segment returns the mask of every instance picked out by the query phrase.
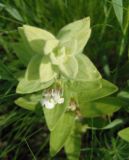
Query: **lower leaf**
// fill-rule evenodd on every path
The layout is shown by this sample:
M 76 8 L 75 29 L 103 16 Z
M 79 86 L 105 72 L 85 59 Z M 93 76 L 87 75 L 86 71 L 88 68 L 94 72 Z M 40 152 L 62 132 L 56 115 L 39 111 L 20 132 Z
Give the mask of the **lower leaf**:
M 105 97 L 107 98 L 103 98 L 92 102 L 88 102 L 86 103 L 83 101 L 79 103 L 80 105 L 80 109 L 83 116 L 88 117 L 96 117 L 106 115 L 110 115 L 115 112 L 119 110 L 123 103 L 118 99 L 117 98 L 109 97 Z
M 42 97 L 42 94 L 30 94 L 32 95 L 27 95 L 19 98 L 15 100 L 15 104 L 16 104 L 21 107 L 29 110 L 33 110 L 31 111 L 35 110 L 35 109 L 37 105 L 40 101 Z
M 21 79 L 16 89 L 16 92 L 22 94 L 24 94 L 36 92 L 44 89 L 52 85 L 54 81 L 55 80 L 48 81 L 50 82 L 42 83 L 38 80 L 33 80 L 29 81 L 25 79 Z
M 61 151 L 60 150 L 64 145 L 69 136 L 70 135 L 74 124 L 75 118 L 74 114 L 73 114 L 70 112 L 65 112 L 59 120 L 55 127 L 53 131 L 51 131 L 50 138 L 50 152 L 51 156 L 55 156 L 57 152 Z
M 94 89 L 94 85 L 92 88 L 92 81 L 91 84 L 91 89 L 85 89 L 85 85 L 89 84 L 85 82 L 81 82 L 78 86 L 78 90 L 75 89 L 78 94 L 79 105 L 80 103 L 84 103 L 99 99 L 110 95 L 117 91 L 118 90 L 117 86 L 116 86 L 110 82 L 106 80 L 102 79 L 96 82 L 98 82 L 98 88 L 97 85 Z M 80 85 L 80 89 L 79 87 Z
M 65 149 L 65 151 L 67 155 L 68 160 L 79 160 L 81 145 L 81 134 L 80 130 L 81 124 L 78 122 L 76 122 L 74 127 L 71 133 L 71 134 L 68 138 L 66 142 L 64 147 Z

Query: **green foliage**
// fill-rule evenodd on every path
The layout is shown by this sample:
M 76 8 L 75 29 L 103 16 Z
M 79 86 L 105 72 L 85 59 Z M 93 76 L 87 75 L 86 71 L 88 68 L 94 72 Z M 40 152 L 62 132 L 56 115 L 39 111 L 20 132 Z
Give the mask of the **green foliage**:
M 41 55 L 37 55 L 33 56 L 28 65 L 27 68 L 25 75 L 26 79 L 29 80 L 38 80 L 40 76 L 39 75 L 39 66 L 41 65 L 42 57 Z
M 129 135 L 125 128 L 126 132 L 119 131 L 128 125 L 129 102 L 128 93 L 129 93 L 127 81 L 129 79 L 128 72 L 128 30 L 129 4 L 127 0 L 110 0 L 101 1 L 98 6 L 98 1 L 82 0 L 69 1 L 65 0 L 56 0 L 52 1 L 38 0 L 16 0 L 12 1 L 6 0 L 1 0 L 0 5 L 0 77 L 0 135 L 1 139 L 0 144 L 0 159 L 42 159 L 46 160 L 51 159 L 48 150 L 49 135 L 45 124 L 45 120 L 50 131 L 50 140 L 52 137 L 52 142 L 50 142 L 50 146 L 51 155 L 56 157 L 57 152 L 64 147 L 67 158 L 66 158 L 62 149 L 56 159 L 66 160 L 67 159 L 73 160 L 82 159 L 93 160 L 91 159 L 101 160 L 99 159 L 108 160 L 110 159 L 117 160 L 129 159 L 128 148 L 129 150 L 129 144 L 127 139 Z M 52 93 L 52 90 L 61 90 L 60 96 L 51 96 L 49 100 L 56 104 L 53 109 L 48 109 L 45 101 L 45 93 Z M 117 131 L 119 136 L 127 141 L 123 141 L 117 137 Z M 17 28 L 19 28 L 20 38 L 17 32 Z M 61 98 L 64 98 L 64 103 L 60 102 Z M 25 108 L 34 112 L 24 110 Z M 114 84 L 120 88 L 119 90 Z M 17 105 L 21 107 L 17 109 Z M 118 26 L 118 21 L 121 27 Z M 115 92 L 118 92 L 116 96 Z
M 32 49 L 35 53 L 42 54 L 43 52 L 43 47 L 45 44 L 46 48 L 45 46 L 45 52 L 46 50 L 45 54 L 47 54 L 47 52 L 49 53 L 47 49 L 49 47 L 50 47 L 51 50 L 55 48 L 57 46 L 58 42 L 58 40 L 56 40 L 56 39 L 53 35 L 46 31 L 38 28 L 26 25 L 24 25 L 22 29 L 21 27 L 19 28 L 23 30 L 22 34 L 25 34 L 22 36 L 26 37 L 28 43 Z M 49 46 L 46 46 L 47 44 L 48 42 L 49 44 Z
M 82 114 L 86 117 L 96 117 L 106 115 L 111 115 L 115 112 L 118 111 L 123 104 L 120 100 L 119 102 L 119 99 L 111 97 L 106 97 L 108 98 L 104 98 L 91 102 L 87 103 L 81 102 L 80 105 L 80 109 Z
M 99 99 L 110 95 L 117 91 L 119 89 L 116 86 L 106 80 L 102 79 L 101 80 L 94 82 L 86 83 L 88 82 L 80 82 L 82 81 L 73 83 L 72 82 L 71 87 L 70 85 L 72 91 L 77 92 L 78 96 L 78 100 L 80 104 L 81 103 L 85 104 L 87 102 Z
M 31 58 L 34 53 L 30 50 L 29 50 L 28 46 L 24 43 L 22 42 L 18 42 L 20 43 L 14 43 L 13 46 L 15 52 L 17 56 L 23 65 L 24 64 L 26 67 L 29 62 Z
M 67 52 L 67 54 L 77 54 L 82 53 L 83 50 L 90 36 L 91 31 L 90 26 L 90 18 L 88 17 L 86 18 L 85 18 L 69 24 L 62 28 L 59 32 L 57 36 L 61 42 L 61 45 L 65 47 Z M 70 45 L 72 40 L 76 40 L 77 42 L 76 51 L 75 49 L 71 49 L 71 46 Z M 74 45 L 73 46 L 74 48 Z
M 0 61 L 0 79 L 9 80 L 13 80 L 14 79 L 12 74 L 8 67 L 4 64 L 3 64 L 1 60 Z
M 0 3 L 0 7 L 1 7 L 5 10 L 14 18 L 19 21 L 23 21 L 23 19 L 18 10 L 17 9 L 12 7 L 13 6 L 2 4 L 4 3 Z
M 78 68 L 78 64 L 76 58 L 72 56 L 67 56 L 65 62 L 64 60 L 63 64 L 59 64 L 59 68 L 62 73 L 63 73 L 63 75 L 71 79 L 75 79 L 76 78 L 78 71 L 79 73 Z
M 81 127 L 80 123 L 76 122 L 75 124 L 74 122 L 74 126 L 72 130 L 70 135 L 65 143 L 65 151 L 67 155 L 68 160 L 78 160 L 80 156 L 81 144 Z
M 129 127 L 127 128 L 126 128 L 118 132 L 118 135 L 123 139 L 129 142 Z
M 77 57 L 78 65 L 79 63 L 78 72 L 76 78 L 77 81 L 85 81 L 83 82 L 89 81 L 93 81 L 99 79 L 101 79 L 102 78 L 100 74 L 97 70 L 96 68 L 89 59 L 89 58 L 83 55 L 84 54 L 80 54 L 75 57 Z M 84 69 L 85 67 L 85 71 Z
M 53 81 L 54 80 L 44 83 L 42 83 L 38 80 L 32 80 L 28 81 L 27 79 L 21 79 L 17 87 L 16 92 L 22 94 L 24 94 L 36 92 L 41 90 L 47 88 L 52 85 Z
M 71 134 L 75 119 L 75 115 L 74 117 L 73 113 L 72 113 L 67 112 L 63 114 L 56 125 L 54 129 L 51 133 L 50 138 L 50 152 L 51 156 L 55 156 L 56 153 L 60 151 L 60 150 L 64 145 L 70 134 Z
M 119 23 L 122 28 L 123 24 L 123 0 L 112 0 L 113 7 L 117 18 Z
M 35 110 L 37 105 L 38 105 L 41 98 L 41 94 L 31 94 L 29 95 L 28 95 L 21 97 L 16 100 L 15 101 L 16 104 L 26 109 L 34 111 Z
M 56 79 L 56 73 L 53 68 L 52 64 L 50 63 L 49 58 L 45 56 L 46 57 L 43 57 L 41 62 L 39 70 L 40 80 L 42 82 L 47 82 L 53 80 L 55 77 Z

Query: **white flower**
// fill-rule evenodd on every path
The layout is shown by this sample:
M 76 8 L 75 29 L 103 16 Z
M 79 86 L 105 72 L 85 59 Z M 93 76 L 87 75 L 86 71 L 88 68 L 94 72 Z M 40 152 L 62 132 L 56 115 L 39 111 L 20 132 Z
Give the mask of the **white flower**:
M 52 98 L 50 99 L 45 98 L 41 100 L 41 105 L 46 107 L 48 109 L 53 109 L 55 106 L 56 105 L 53 99 Z
M 60 104 L 64 103 L 64 98 L 61 97 L 61 90 L 57 89 L 52 89 L 50 92 L 50 90 L 45 93 L 43 93 L 43 97 L 44 96 L 42 100 L 41 101 L 41 105 L 46 107 L 48 109 L 52 109 L 57 105 L 55 104 Z
M 55 102 L 55 103 L 60 104 L 64 103 L 64 98 L 61 98 L 61 91 L 59 90 L 52 90 L 52 96 Z

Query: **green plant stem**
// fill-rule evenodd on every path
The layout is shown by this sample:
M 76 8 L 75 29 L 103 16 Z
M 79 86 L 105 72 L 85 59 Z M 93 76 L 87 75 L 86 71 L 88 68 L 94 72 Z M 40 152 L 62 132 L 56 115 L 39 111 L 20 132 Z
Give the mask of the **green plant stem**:
M 24 139 L 25 142 L 29 150 L 30 151 L 33 158 L 33 160 L 36 160 L 36 158 L 29 145 L 26 139 Z

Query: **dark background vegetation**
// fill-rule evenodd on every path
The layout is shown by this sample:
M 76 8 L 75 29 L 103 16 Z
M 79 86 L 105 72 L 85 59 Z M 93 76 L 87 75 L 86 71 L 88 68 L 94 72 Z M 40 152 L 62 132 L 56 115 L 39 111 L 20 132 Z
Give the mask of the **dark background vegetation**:
M 123 33 L 116 17 L 110 0 L 0 0 L 0 159 L 3 160 L 47 160 L 51 159 L 49 155 L 49 133 L 42 113 L 38 112 L 34 113 L 18 107 L 14 103 L 14 101 L 18 95 L 15 92 L 17 81 L 16 76 L 22 68 L 21 62 L 19 60 L 16 56 L 12 46 L 13 42 L 19 41 L 19 36 L 17 31 L 17 27 L 27 24 L 43 28 L 56 34 L 59 29 L 68 23 L 82 18 L 88 16 L 91 18 L 92 35 L 84 51 L 96 66 L 104 78 L 116 84 L 121 90 L 127 86 L 127 81 L 129 78 L 129 64 L 128 59 L 129 37 L 129 33 L 128 29 L 125 35 Z M 122 140 L 117 136 L 117 131 L 129 125 L 129 109 L 127 105 L 126 112 L 123 108 L 113 116 L 114 120 L 117 116 L 125 121 L 123 124 L 110 130 L 104 131 L 89 131 L 83 135 L 83 140 L 80 160 L 129 160 L 129 143 Z M 66 158 L 63 149 L 54 160 L 65 160 Z M 128 8 L 128 0 L 124 0 L 123 10 L 125 19 Z

